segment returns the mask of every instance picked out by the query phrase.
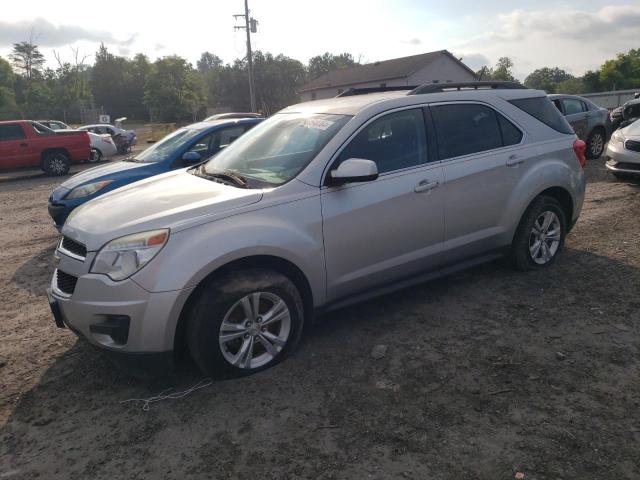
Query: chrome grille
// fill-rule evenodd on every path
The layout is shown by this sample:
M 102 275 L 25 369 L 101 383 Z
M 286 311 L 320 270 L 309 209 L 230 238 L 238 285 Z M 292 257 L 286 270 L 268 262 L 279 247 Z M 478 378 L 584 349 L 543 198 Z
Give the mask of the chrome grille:
M 87 251 L 85 246 L 71 238 L 64 236 L 60 245 L 61 250 L 65 251 L 83 259 L 86 257 Z
M 56 270 L 56 285 L 58 289 L 63 293 L 71 296 L 74 292 L 78 277 L 66 273 L 60 270 Z

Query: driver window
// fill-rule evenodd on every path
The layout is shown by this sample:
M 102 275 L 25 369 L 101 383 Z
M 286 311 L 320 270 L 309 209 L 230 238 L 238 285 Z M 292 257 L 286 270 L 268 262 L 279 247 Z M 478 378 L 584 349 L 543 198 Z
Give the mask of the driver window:
M 377 164 L 378 172 L 383 173 L 416 166 L 427 162 L 427 151 L 425 127 L 422 109 L 412 109 L 393 113 L 384 116 L 372 122 L 356 135 L 338 157 L 338 163 L 350 158 L 359 158 L 371 160 Z
M 203 160 L 209 156 L 208 153 L 214 137 L 216 134 L 215 132 L 210 134 L 206 135 L 198 140 L 196 142 L 188 151 L 196 152 L 200 154 L 200 155 Z

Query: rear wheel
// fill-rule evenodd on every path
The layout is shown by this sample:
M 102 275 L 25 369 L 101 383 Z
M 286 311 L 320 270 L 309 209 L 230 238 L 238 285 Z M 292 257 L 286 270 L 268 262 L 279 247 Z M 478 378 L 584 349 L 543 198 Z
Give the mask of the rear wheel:
M 285 276 L 269 270 L 255 269 L 226 276 L 213 282 L 201 291 L 192 308 L 187 329 L 187 341 L 191 355 L 200 368 L 207 374 L 216 378 L 243 376 L 269 368 L 284 359 L 297 345 L 303 330 L 303 309 L 300 294 L 292 282 Z
M 46 173 L 50 175 L 57 176 L 66 175 L 70 168 L 70 160 L 67 154 L 63 152 L 51 152 L 46 155 L 44 159 L 42 164 L 42 168 Z
M 602 155 L 606 141 L 604 132 L 598 128 L 593 131 L 589 136 L 587 140 L 587 147 L 585 155 L 588 159 L 597 159 Z
M 91 149 L 91 154 L 88 160 L 90 164 L 91 163 L 97 163 L 101 161 L 103 157 L 102 152 L 98 149 Z
M 523 216 L 517 230 L 512 244 L 511 255 L 512 262 L 516 268 L 523 271 L 528 270 L 544 268 L 554 263 L 564 244 L 567 228 L 567 222 L 566 215 L 561 205 L 555 198 L 547 196 L 540 196 L 533 201 Z

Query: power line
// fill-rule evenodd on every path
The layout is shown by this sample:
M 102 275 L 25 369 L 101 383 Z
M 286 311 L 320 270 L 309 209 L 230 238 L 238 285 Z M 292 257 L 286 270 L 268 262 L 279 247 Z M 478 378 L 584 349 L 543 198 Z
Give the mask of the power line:
M 252 113 L 256 111 L 256 104 L 254 84 L 253 73 L 253 63 L 251 45 L 251 33 L 256 33 L 258 21 L 249 16 L 248 0 L 244 0 L 245 9 L 245 13 L 233 15 L 235 19 L 242 16 L 245 20 L 245 25 L 233 26 L 235 30 L 245 29 L 246 33 L 247 59 L 249 83 L 249 88 L 251 108 Z

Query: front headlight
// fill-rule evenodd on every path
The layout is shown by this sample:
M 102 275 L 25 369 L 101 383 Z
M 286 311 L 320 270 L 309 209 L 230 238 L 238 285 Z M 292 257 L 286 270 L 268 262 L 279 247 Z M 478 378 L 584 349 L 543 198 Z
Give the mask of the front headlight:
M 105 274 L 115 281 L 126 279 L 138 271 L 156 256 L 166 243 L 169 236 L 169 229 L 161 229 L 124 236 L 111 241 L 102 247 L 93 262 L 90 272 Z
M 106 180 L 79 186 L 71 190 L 71 191 L 66 197 L 66 199 L 75 199 L 87 196 L 92 194 L 102 189 L 111 184 L 114 180 Z
M 624 138 L 623 135 L 618 132 L 616 132 L 611 136 L 610 141 L 611 142 L 615 144 L 617 143 L 620 144 L 624 142 Z

